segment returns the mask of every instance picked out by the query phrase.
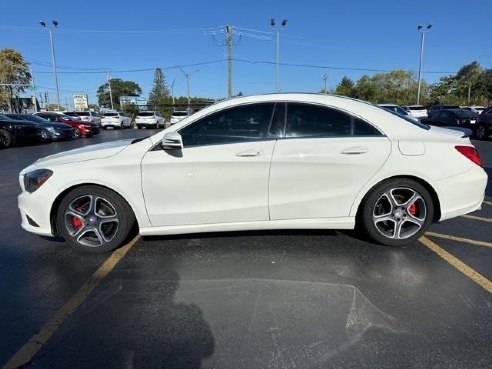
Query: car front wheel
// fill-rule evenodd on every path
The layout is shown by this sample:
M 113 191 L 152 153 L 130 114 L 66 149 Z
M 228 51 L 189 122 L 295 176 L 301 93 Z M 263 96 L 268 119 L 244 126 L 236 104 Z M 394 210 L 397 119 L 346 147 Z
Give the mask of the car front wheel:
M 401 246 L 414 242 L 423 234 L 430 224 L 433 218 L 434 212 L 434 208 L 432 199 L 426 188 L 416 181 L 409 179 L 392 179 L 383 182 L 374 188 L 364 200 L 358 220 L 364 231 L 375 241 L 382 244 L 392 246 Z
M 56 221 L 58 231 L 68 244 L 84 252 L 93 253 L 100 253 L 112 250 L 120 246 L 127 241 L 134 231 L 136 222 L 133 212 L 127 202 L 120 196 L 111 190 L 97 186 L 81 186 L 68 193 L 62 200 L 58 208 Z
M 13 139 L 11 133 L 4 129 L 0 129 L 0 148 L 7 148 L 11 146 L 13 142 Z

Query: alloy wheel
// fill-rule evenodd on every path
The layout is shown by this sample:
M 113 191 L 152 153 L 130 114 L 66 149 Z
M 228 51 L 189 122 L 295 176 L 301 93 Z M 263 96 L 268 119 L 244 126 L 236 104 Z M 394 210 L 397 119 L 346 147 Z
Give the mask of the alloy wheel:
M 374 207 L 372 216 L 374 225 L 378 232 L 386 238 L 399 240 L 408 238 L 416 234 L 425 224 L 427 217 L 427 207 L 422 195 L 415 190 L 408 187 L 396 187 L 388 190 L 381 195 L 376 202 Z
M 119 216 L 113 204 L 108 200 L 101 196 L 91 195 L 83 195 L 73 200 L 68 206 L 65 212 L 64 221 L 66 229 L 71 237 L 84 246 L 93 247 L 100 247 L 112 241 L 117 236 L 120 221 Z

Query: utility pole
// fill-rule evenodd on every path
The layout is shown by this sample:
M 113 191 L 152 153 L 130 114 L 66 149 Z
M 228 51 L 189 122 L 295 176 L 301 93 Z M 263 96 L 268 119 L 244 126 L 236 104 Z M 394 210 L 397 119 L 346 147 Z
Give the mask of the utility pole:
M 38 112 L 36 100 L 36 88 L 34 80 L 34 75 L 31 67 L 29 66 L 30 73 L 31 77 L 31 89 L 33 92 L 33 96 L 32 100 L 34 107 L 34 112 Z
M 469 83 L 468 88 L 468 105 L 470 105 L 471 97 L 471 83 Z
M 60 110 L 60 105 L 59 88 L 57 76 L 56 60 L 54 46 L 53 34 L 53 30 L 56 29 L 59 23 L 55 20 L 52 20 L 52 23 L 53 27 L 48 27 L 49 32 L 51 49 L 52 61 L 53 71 L 56 90 L 57 98 L 57 102 L 58 110 Z M 43 20 L 38 22 L 42 27 L 46 28 L 46 24 Z
M 232 98 L 232 26 L 227 24 L 226 29 L 226 43 L 228 51 L 228 98 Z
M 174 86 L 176 79 L 177 78 L 174 78 L 172 83 L 170 87 L 171 87 L 171 93 L 173 108 L 174 109 L 175 100 L 174 93 Z
M 322 78 L 323 78 L 324 82 L 324 93 L 326 96 L 327 92 L 327 84 L 328 74 L 324 74 Z
M 175 66 L 178 67 L 180 70 L 184 75 L 186 79 L 187 89 L 187 94 L 188 108 L 187 110 L 189 114 L 191 111 L 191 102 L 190 95 L 189 74 L 184 71 L 180 66 Z
M 113 100 L 111 84 L 111 78 L 109 72 L 111 71 L 107 70 L 107 77 L 109 92 L 110 95 L 111 109 L 114 110 Z

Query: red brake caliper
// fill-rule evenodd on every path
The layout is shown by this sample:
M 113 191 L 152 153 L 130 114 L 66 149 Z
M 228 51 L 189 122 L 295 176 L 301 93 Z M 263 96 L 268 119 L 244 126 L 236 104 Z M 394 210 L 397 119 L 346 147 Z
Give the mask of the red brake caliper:
M 79 218 L 72 216 L 72 224 L 75 229 L 78 229 L 82 227 L 83 223 Z M 75 209 L 78 211 L 81 212 L 83 207 L 81 206 Z
M 414 202 L 413 204 L 412 204 L 408 207 L 408 211 L 411 215 L 415 215 L 417 211 L 417 208 Z

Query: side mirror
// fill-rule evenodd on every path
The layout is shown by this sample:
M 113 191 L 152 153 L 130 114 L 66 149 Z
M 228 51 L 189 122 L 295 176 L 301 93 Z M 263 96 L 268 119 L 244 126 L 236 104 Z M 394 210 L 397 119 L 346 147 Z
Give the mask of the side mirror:
M 161 144 L 161 146 L 163 150 L 180 150 L 183 148 L 183 144 L 181 135 L 177 132 L 169 132 L 164 135 L 163 141 L 162 139 Z

